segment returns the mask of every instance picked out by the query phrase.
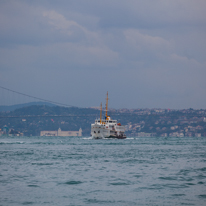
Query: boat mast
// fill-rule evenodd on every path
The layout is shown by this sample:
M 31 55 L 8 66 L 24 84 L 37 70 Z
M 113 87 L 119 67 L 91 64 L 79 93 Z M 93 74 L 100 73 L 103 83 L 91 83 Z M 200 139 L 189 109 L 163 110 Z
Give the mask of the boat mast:
M 101 102 L 100 109 L 100 124 L 102 124 L 102 104 Z
M 105 115 L 107 119 L 108 115 L 107 116 L 108 109 L 108 90 L 107 92 L 106 105 L 106 112 Z

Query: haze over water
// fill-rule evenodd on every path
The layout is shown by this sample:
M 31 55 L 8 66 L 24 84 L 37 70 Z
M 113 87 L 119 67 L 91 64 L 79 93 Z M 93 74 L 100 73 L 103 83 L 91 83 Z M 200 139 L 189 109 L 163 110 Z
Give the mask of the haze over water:
M 159 138 L 155 137 L 149 138 L 130 138 L 123 140 L 93 140 L 89 138 L 59 137 L 0 137 L 0 205 L 63 205 L 67 206 L 78 205 L 119 205 L 117 206 L 137 205 L 205 205 L 206 199 L 206 138 L 190 138 L 186 137 L 182 138 Z

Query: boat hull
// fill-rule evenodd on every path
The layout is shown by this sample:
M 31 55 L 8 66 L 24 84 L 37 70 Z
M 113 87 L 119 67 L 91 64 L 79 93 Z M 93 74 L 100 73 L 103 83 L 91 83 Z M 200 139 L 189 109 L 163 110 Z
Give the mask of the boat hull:
M 93 139 L 101 139 L 106 138 L 110 136 L 110 131 L 107 129 L 106 129 L 104 125 L 93 124 L 91 128 L 91 134 Z
M 122 132 L 118 132 L 118 134 L 116 131 L 107 129 L 104 125 L 102 125 L 92 124 L 91 131 L 91 135 L 93 139 L 126 139 L 126 135 Z
M 93 139 L 125 139 L 128 137 L 124 136 L 116 136 L 102 137 L 98 137 L 92 136 Z
M 109 139 L 126 139 L 127 138 L 126 135 L 115 135 L 117 136 L 112 135 L 107 138 Z

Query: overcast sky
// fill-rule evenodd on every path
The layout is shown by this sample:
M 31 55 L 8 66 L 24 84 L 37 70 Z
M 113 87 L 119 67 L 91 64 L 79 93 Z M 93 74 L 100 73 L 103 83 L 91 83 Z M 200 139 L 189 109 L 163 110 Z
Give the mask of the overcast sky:
M 106 91 L 109 91 L 109 107 L 116 108 L 163 108 L 180 109 L 185 108 L 206 109 L 206 0 L 200 0 L 66 0 L 0 0 L 0 85 L 13 90 L 46 99 L 80 107 L 86 107 L 99 106 L 101 102 L 105 104 Z

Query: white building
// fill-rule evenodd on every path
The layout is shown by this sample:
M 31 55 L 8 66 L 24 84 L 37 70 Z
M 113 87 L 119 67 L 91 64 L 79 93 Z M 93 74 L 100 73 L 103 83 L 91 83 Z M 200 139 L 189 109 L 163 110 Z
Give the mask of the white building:
M 40 132 L 40 136 L 82 136 L 82 130 L 80 127 L 79 131 L 62 131 L 60 128 L 56 131 L 42 131 Z
M 201 137 L 201 133 L 195 133 L 195 137 Z

